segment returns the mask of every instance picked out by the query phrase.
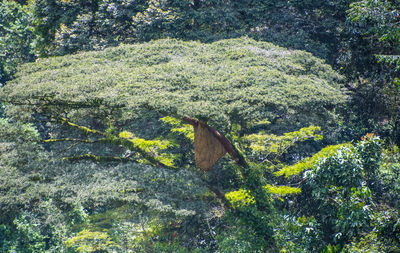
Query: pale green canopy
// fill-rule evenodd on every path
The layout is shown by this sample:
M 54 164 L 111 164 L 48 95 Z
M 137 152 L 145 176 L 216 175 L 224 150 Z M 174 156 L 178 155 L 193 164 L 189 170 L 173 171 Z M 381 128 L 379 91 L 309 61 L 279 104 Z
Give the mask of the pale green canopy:
M 340 84 L 343 78 L 321 60 L 303 51 L 287 50 L 269 43 L 261 42 L 246 38 L 222 40 L 207 45 L 197 42 L 186 42 L 168 39 L 133 45 L 123 45 L 101 51 L 41 59 L 36 62 L 22 65 L 15 79 L 1 89 L 1 99 L 7 101 L 9 105 L 28 103 L 51 114 L 60 112 L 73 113 L 77 117 L 90 117 L 98 113 L 99 108 L 118 108 L 118 115 L 114 118 L 120 121 L 127 120 L 148 110 L 180 116 L 187 116 L 207 121 L 212 125 L 229 125 L 234 122 L 244 125 L 248 122 L 267 118 L 271 120 L 278 119 L 282 121 L 290 119 L 293 125 L 317 124 L 329 118 L 329 110 L 344 102 L 345 97 Z M 77 108 L 85 108 L 85 113 L 76 113 Z

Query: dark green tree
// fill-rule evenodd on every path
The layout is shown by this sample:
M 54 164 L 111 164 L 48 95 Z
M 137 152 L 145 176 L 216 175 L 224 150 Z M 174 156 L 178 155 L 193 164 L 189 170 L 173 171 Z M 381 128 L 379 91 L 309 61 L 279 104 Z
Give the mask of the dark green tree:
M 0 86 L 4 85 L 5 82 L 11 79 L 16 70 L 17 66 L 25 62 L 31 61 L 35 59 L 33 48 L 33 41 L 34 37 L 32 33 L 33 28 L 32 19 L 32 14 L 28 6 L 21 5 L 14 1 L 2 1 L 0 4 Z
M 353 130 L 358 137 L 368 132 L 375 131 L 381 135 L 390 137 L 392 141 L 399 143 L 399 80 L 399 63 L 398 56 L 400 52 L 399 28 L 399 3 L 395 1 L 372 1 L 366 0 L 352 3 L 347 11 L 347 23 L 342 42 L 341 55 L 338 59 L 339 65 L 343 71 L 352 83 L 349 88 L 352 92 L 351 96 L 352 102 L 350 105 L 354 110 L 349 117 L 354 119 L 353 124 Z
M 37 36 L 36 49 L 40 55 L 66 54 L 82 50 L 96 50 L 122 43 L 140 42 L 169 37 L 186 40 L 199 40 L 203 42 L 210 42 L 222 39 L 237 37 L 246 35 L 261 40 L 272 42 L 289 48 L 306 50 L 335 64 L 342 32 L 345 26 L 346 12 L 350 1 L 261 1 L 257 0 L 249 1 L 226 1 L 222 0 L 206 1 L 189 1 L 159 0 L 152 1 L 136 0 L 123 1 L 119 0 L 98 0 L 89 2 L 77 0 L 35 0 L 33 12 L 35 19 L 35 29 Z

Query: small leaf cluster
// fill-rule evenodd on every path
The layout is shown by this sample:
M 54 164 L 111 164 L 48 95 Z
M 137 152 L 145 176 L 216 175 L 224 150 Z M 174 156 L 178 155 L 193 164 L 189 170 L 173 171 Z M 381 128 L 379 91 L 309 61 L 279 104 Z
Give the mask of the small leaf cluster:
M 65 242 L 67 248 L 75 248 L 79 252 L 87 252 L 108 251 L 113 251 L 117 246 L 109 237 L 106 233 L 102 232 L 93 232 L 86 230 L 82 230 L 75 236 L 69 239 Z
M 296 187 L 284 186 L 279 186 L 267 184 L 265 187 L 270 193 L 275 194 L 279 196 L 284 196 L 292 194 L 297 194 L 301 193 L 301 189 Z
M 318 141 L 322 140 L 321 128 L 316 126 L 311 126 L 305 127 L 297 131 L 289 132 L 279 136 L 274 134 L 269 134 L 264 131 L 259 131 L 258 133 L 246 135 L 240 139 L 248 146 L 248 149 L 252 151 L 251 157 L 262 162 L 270 161 L 269 163 L 277 162 L 283 155 L 287 153 L 289 149 L 293 147 L 299 143 L 304 142 L 311 139 Z
M 248 190 L 240 189 L 239 190 L 230 192 L 225 194 L 225 197 L 229 200 L 233 207 L 238 208 L 239 208 L 254 204 L 255 202 L 254 197 L 253 197 L 250 195 Z
M 178 133 L 182 134 L 193 143 L 194 141 L 194 133 L 193 126 L 186 124 L 181 124 L 183 123 L 179 120 L 175 118 L 168 116 L 164 117 L 159 119 L 168 124 L 172 126 L 171 130 L 170 131 L 174 133 Z
M 323 158 L 326 158 L 332 155 L 339 149 L 343 147 L 349 146 L 349 144 L 337 144 L 339 145 L 328 146 L 324 148 L 312 156 L 310 157 L 305 158 L 302 160 L 292 165 L 288 166 L 285 167 L 278 171 L 274 173 L 277 176 L 282 176 L 289 177 L 295 175 L 297 175 L 313 167 L 317 162 Z

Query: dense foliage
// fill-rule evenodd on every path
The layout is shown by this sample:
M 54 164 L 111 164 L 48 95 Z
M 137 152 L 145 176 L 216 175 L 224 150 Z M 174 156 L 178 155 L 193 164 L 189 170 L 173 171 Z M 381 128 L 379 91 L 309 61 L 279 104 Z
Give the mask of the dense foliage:
M 345 39 L 343 43 L 343 54 L 339 60 L 340 65 L 345 73 L 353 80 L 353 84 L 349 86 L 353 92 L 352 99 L 352 108 L 357 116 L 355 129 L 360 128 L 377 131 L 381 134 L 389 137 L 398 144 L 400 139 L 399 132 L 400 123 L 399 118 L 399 64 L 398 55 L 400 51 L 399 22 L 399 8 L 400 6 L 398 1 L 369 1 L 364 1 L 354 2 L 347 11 L 347 26 Z
M 14 80 L 4 87 L 2 96 L 3 100 L 11 104 L 24 104 L 28 99 L 33 106 L 29 109 L 41 108 L 42 112 L 70 118 L 77 108 L 87 107 L 86 112 L 71 119 L 80 120 L 91 113 L 90 117 L 100 113 L 116 125 L 133 117 L 142 117 L 143 110 L 155 111 L 177 117 L 190 116 L 206 121 L 223 131 L 236 123 L 247 129 L 250 122 L 267 118 L 271 121 L 281 121 L 291 125 L 291 130 L 311 123 L 327 125 L 330 116 L 328 110 L 345 101 L 340 88 L 341 77 L 322 61 L 305 52 L 297 51 L 289 51 L 269 44 L 247 39 L 220 40 L 211 44 L 167 40 L 135 45 L 128 45 L 107 49 L 101 52 L 95 52 L 43 59 L 23 67 Z M 47 111 L 47 103 L 52 105 Z
M 29 6 L 22 6 L 13 1 L 2 1 L 0 4 L 0 87 L 15 73 L 16 66 L 24 62 L 35 60 L 32 43 L 34 38 L 32 32 L 33 27 L 32 23 L 32 14 L 29 10 Z
M 400 185 L 400 80 L 400 51 L 399 0 L 325 1 L 189 0 L 5 0 L 0 2 L 0 252 L 398 252 L 400 248 L 399 223 Z M 199 125 L 207 128 L 228 152 L 207 173 L 195 165 L 198 157 Z
M 188 40 L 199 40 L 206 42 L 222 39 L 247 35 L 269 41 L 277 42 L 282 45 L 311 51 L 319 56 L 326 57 L 333 60 L 329 53 L 334 52 L 337 47 L 337 32 L 344 24 L 347 1 L 341 1 L 337 3 L 322 1 L 228 1 L 221 0 L 207 1 L 196 0 L 190 1 L 156 0 L 152 1 L 134 0 L 123 1 L 119 0 L 98 0 L 89 2 L 72 0 L 42 0 L 33 2 L 35 17 L 37 24 L 36 29 L 42 39 L 38 47 L 41 54 L 64 54 L 74 52 L 78 50 L 99 49 L 122 42 L 128 43 L 170 37 Z

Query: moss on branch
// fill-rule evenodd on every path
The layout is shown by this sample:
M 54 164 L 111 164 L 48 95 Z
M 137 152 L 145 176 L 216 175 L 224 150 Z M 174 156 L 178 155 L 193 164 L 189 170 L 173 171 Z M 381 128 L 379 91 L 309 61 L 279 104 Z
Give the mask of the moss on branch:
M 138 153 L 147 161 L 151 164 L 160 167 L 175 169 L 174 167 L 167 165 L 160 161 L 151 154 L 142 149 L 136 145 L 128 139 L 117 136 L 108 132 L 104 133 L 98 130 L 89 128 L 84 126 L 73 123 L 69 121 L 65 118 L 60 118 L 61 123 L 72 127 L 80 130 L 87 134 L 92 133 L 90 134 L 95 134 L 106 137 L 98 140 L 98 141 L 102 143 L 107 143 L 112 144 L 118 146 L 122 146 L 130 150 Z
M 56 138 L 54 139 L 47 139 L 42 142 L 46 143 L 63 142 L 73 142 L 90 143 L 98 143 L 104 141 L 104 139 L 94 140 L 85 139 L 67 138 Z
M 89 160 L 99 162 L 137 162 L 137 160 L 130 158 L 121 157 L 111 156 L 99 156 L 91 154 L 85 154 L 83 155 L 67 157 L 64 157 L 62 158 L 63 160 L 74 161 Z

